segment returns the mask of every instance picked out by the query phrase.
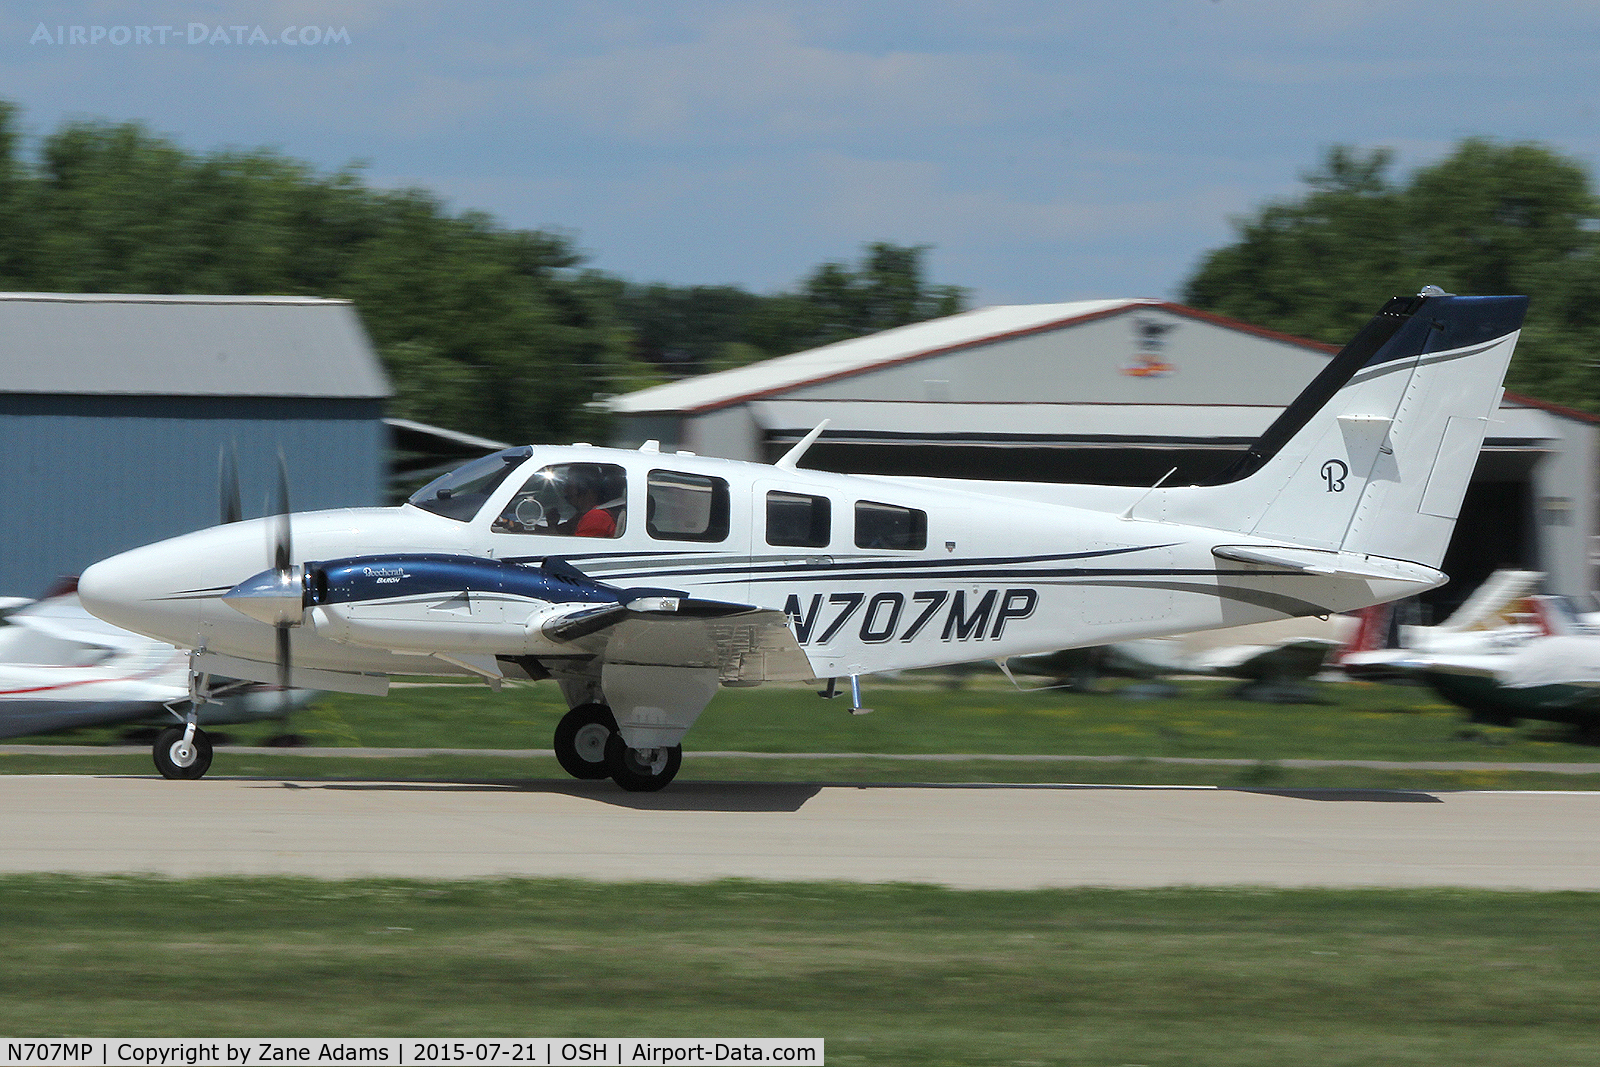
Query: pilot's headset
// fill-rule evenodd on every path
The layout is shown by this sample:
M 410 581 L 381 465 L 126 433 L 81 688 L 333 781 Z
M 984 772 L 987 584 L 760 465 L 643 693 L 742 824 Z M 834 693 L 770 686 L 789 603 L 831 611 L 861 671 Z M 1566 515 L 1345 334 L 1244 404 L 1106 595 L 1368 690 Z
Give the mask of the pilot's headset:
M 591 494 L 597 503 L 603 500 L 605 489 L 600 471 L 591 465 L 574 464 L 567 469 L 562 489 L 562 495 L 568 503 L 575 503 L 575 498 L 584 494 Z

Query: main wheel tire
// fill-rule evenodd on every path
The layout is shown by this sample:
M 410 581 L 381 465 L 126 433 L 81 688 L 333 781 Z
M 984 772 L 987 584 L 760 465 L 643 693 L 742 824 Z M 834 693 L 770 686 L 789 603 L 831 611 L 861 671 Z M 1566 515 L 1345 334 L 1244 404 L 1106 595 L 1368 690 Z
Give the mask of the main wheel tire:
M 599 780 L 610 776 L 606 758 L 608 740 L 617 734 L 617 726 L 611 709 L 604 704 L 590 703 L 573 708 L 561 719 L 556 728 L 553 741 L 556 757 L 564 770 L 573 777 L 582 780 Z
M 175 726 L 163 730 L 157 737 L 153 745 L 152 754 L 157 770 L 167 779 L 200 779 L 212 765 L 213 747 L 211 740 L 204 731 L 196 729 L 191 743 L 186 750 L 183 744 L 184 728 Z
M 623 789 L 634 792 L 650 792 L 662 789 L 673 780 L 682 765 L 682 745 L 654 749 L 655 757 L 649 764 L 640 759 L 640 750 L 630 749 L 622 739 L 620 732 L 616 732 L 608 739 L 606 747 L 606 765 L 610 777 Z

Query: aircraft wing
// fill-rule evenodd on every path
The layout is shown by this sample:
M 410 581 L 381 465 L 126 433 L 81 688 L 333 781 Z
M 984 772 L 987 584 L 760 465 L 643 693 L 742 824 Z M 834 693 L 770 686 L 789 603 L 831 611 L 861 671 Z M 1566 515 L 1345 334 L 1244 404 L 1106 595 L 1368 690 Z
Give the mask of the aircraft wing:
M 637 601 L 627 607 L 609 605 L 569 614 L 565 619 L 544 625 L 545 635 L 556 638 L 571 632 L 570 643 L 594 654 L 601 662 L 645 666 L 687 667 L 717 670 L 723 684 L 810 679 L 816 675 L 781 611 L 710 601 L 684 600 L 669 608 L 639 610 Z M 589 624 L 584 615 L 603 624 L 589 632 L 573 633 Z
M 1600 635 L 1569 635 L 1535 639 L 1511 655 L 1502 657 L 1503 663 L 1498 672 L 1500 683 L 1510 688 L 1529 688 L 1548 685 L 1564 685 L 1591 688 L 1600 687 Z
M 1196 665 L 1217 673 L 1233 677 L 1249 679 L 1284 678 L 1308 678 L 1321 670 L 1331 653 L 1339 647 L 1338 641 L 1319 638 L 1302 638 L 1271 645 L 1241 645 L 1213 649 L 1197 658 Z
M 36 602 L 9 616 L 8 622 L 59 640 L 121 652 L 149 650 L 154 647 L 170 647 L 102 621 L 85 610 L 75 595 L 66 595 Z
M 816 674 L 781 611 L 697 597 L 682 590 L 652 587 L 623 587 L 596 580 L 561 558 L 546 557 L 533 566 L 529 562 L 445 554 L 356 557 L 312 563 L 298 597 L 281 592 L 275 572 L 264 572 L 233 590 L 224 600 L 246 614 L 276 624 L 280 613 L 328 639 L 405 656 L 432 656 L 497 683 L 511 664 L 533 677 L 554 674 L 588 676 L 612 665 L 692 669 L 725 684 L 811 679 Z M 300 665 L 294 664 L 296 684 L 339 690 L 327 681 L 369 686 L 371 677 L 299 682 Z M 219 672 L 249 678 L 241 669 L 218 665 Z

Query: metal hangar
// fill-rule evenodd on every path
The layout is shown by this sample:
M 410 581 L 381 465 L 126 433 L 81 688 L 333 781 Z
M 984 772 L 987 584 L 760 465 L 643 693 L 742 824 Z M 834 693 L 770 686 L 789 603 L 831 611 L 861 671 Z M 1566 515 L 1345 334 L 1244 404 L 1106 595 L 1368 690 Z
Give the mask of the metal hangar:
M 217 523 L 219 454 L 236 448 L 246 517 L 265 512 L 281 448 L 288 464 L 295 510 L 382 503 L 388 445 L 382 410 L 392 390 L 353 307 L 347 301 L 297 297 L 0 293 L 0 545 L 0 595 L 38 596 L 58 577 L 125 549 Z
M 1150 485 L 1174 468 L 1173 483 L 1203 479 L 1228 464 L 1324 366 L 1337 349 L 1161 300 L 1119 299 L 1052 304 L 988 307 L 615 397 L 615 444 L 631 447 L 654 438 L 665 448 L 770 462 L 825 418 L 830 425 L 806 457 L 807 466 L 865 473 Z M 1593 585 L 1589 553 L 1596 522 L 1597 419 L 1587 414 L 1507 393 L 1480 459 L 1445 567 L 1454 581 L 1430 595 L 1437 610 L 1447 609 L 1499 565 L 1545 570 L 1549 591 L 1587 599 Z

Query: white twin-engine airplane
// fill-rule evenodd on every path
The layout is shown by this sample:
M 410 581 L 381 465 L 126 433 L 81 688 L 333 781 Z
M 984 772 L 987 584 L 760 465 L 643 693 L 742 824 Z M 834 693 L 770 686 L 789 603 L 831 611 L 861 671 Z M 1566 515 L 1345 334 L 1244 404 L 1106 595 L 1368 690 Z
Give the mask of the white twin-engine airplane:
M 626 790 L 659 790 L 678 772 L 682 739 L 720 685 L 846 677 L 859 710 L 858 676 L 1355 609 L 1421 592 L 1446 580 L 1439 568 L 1526 310 L 1527 297 L 1458 297 L 1429 286 L 1416 297 L 1391 299 L 1227 472 L 1209 484 L 1150 488 L 859 476 L 802 470 L 796 465 L 821 426 L 773 466 L 662 452 L 651 442 L 635 452 L 585 446 L 512 448 L 474 461 L 422 488 L 403 506 L 287 515 L 219 526 L 127 552 L 89 567 L 80 580 L 82 602 L 105 621 L 190 649 L 195 705 L 205 702 L 210 674 L 317 689 L 384 694 L 391 674 L 476 674 L 490 681 L 554 678 L 571 708 L 554 733 L 561 765 L 577 778 L 612 778 Z M 156 764 L 168 777 L 199 778 L 211 756 L 192 709 L 185 727 L 157 744 Z

